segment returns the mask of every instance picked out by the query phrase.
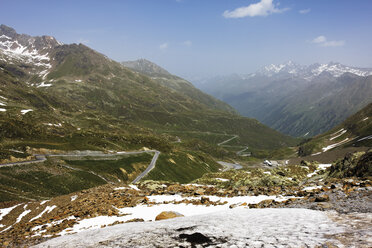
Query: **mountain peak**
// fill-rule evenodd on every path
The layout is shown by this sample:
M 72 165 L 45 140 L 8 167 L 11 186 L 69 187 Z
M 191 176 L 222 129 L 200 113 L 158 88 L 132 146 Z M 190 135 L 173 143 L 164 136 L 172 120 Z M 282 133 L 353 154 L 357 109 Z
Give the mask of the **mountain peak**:
M 368 69 L 362 68 L 352 67 L 344 65 L 338 62 L 334 62 L 332 61 L 326 64 L 315 63 L 311 65 L 307 66 L 300 65 L 295 63 L 291 61 L 288 61 L 282 64 L 276 64 L 278 65 L 273 64 L 265 66 L 256 73 L 258 73 L 265 76 L 272 77 L 277 75 L 290 74 L 297 77 L 302 77 L 307 80 L 311 80 L 315 77 L 320 75 L 326 72 L 328 74 L 334 77 L 339 77 L 345 73 L 349 73 L 354 74 L 358 76 L 365 76 L 372 75 L 372 69 Z
M 133 61 L 127 61 L 120 63 L 124 66 L 134 70 L 151 76 L 162 75 L 167 75 L 167 76 L 171 75 L 170 73 L 163 68 L 156 64 L 150 61 L 143 58 Z
M 3 24 L 1 24 L 0 27 L 0 35 L 4 35 L 9 37 L 13 37 L 17 35 L 17 34 L 16 30 L 10 27 Z

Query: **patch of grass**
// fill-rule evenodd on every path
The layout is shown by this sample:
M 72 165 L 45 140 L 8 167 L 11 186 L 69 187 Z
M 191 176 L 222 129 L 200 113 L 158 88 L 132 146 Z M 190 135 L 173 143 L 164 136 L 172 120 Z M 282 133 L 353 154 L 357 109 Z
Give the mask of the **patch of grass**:
M 174 153 L 168 154 L 160 154 L 156 166 L 145 178 L 145 180 L 168 181 L 178 182 L 183 183 L 187 183 L 200 177 L 204 174 L 209 172 L 213 172 L 217 171 L 221 167 L 212 158 L 198 152 L 186 151 Z
M 105 184 L 109 181 L 118 182 L 119 179 L 124 182 L 131 180 L 144 170 L 148 165 L 152 158 L 152 154 L 140 154 L 131 156 L 121 156 L 114 160 L 100 160 L 91 158 L 80 158 L 80 160 L 60 160 L 57 158 L 52 158 L 42 163 L 37 163 L 0 168 L 0 186 L 2 190 L 0 196 L 0 201 L 19 200 L 24 200 L 25 198 L 38 199 L 48 198 L 73 192 Z

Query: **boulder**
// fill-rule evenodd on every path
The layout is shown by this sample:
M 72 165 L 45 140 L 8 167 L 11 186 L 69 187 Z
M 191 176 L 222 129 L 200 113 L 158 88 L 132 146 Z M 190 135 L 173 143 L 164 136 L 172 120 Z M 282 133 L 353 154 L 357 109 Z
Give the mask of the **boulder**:
M 178 217 L 182 217 L 185 216 L 177 212 L 173 211 L 164 211 L 162 212 L 158 215 L 157 215 L 155 219 L 156 221 L 161 220 L 169 219 Z

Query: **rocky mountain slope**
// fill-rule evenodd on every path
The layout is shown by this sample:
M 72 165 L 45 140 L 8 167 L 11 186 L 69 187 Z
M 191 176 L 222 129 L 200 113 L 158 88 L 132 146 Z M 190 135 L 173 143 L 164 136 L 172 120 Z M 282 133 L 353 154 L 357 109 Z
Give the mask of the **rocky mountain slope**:
M 290 61 L 284 64 L 267 66 L 254 73 L 246 75 L 235 75 L 209 79 L 198 84 L 201 89 L 225 101 L 233 106 L 243 115 L 256 118 L 271 127 L 284 133 L 296 136 L 311 137 L 329 130 L 368 104 L 372 93 L 372 69 L 355 68 L 332 62 L 327 64 L 315 64 L 308 66 L 299 65 Z
M 151 173 L 151 179 L 166 179 L 183 182 L 191 181 L 204 173 L 218 170 L 221 166 L 215 162 L 215 158 L 234 159 L 239 157 L 236 152 L 247 146 L 253 150 L 271 150 L 294 145 L 297 141 L 263 125 L 255 120 L 240 116 L 234 113 L 229 106 L 214 99 L 197 90 L 186 82 L 182 90 L 174 90 L 171 85 L 178 85 L 173 79 L 162 83 L 148 76 L 129 69 L 82 44 L 63 44 L 48 36 L 38 37 L 17 34 L 13 29 L 2 25 L 0 31 L 0 163 L 6 163 L 32 159 L 35 154 L 57 154 L 85 150 L 101 151 L 107 153 L 114 151 L 153 149 L 161 152 L 156 168 Z M 76 172 L 73 167 L 57 160 L 48 170 L 45 166 L 37 165 L 25 168 L 21 166 L 15 168 L 16 174 L 0 167 L 3 190 L 0 196 L 4 199 L 19 199 L 19 196 L 38 199 L 49 195 L 48 187 L 44 186 L 38 191 L 33 184 L 38 174 L 42 174 L 42 183 L 51 184 L 49 178 L 56 177 L 62 184 L 69 175 L 83 175 L 85 185 L 98 185 L 108 183 L 97 176 L 84 172 Z M 119 171 L 126 170 L 124 165 L 109 175 L 100 175 L 114 181 L 124 179 L 116 173 L 129 174 Z M 236 136 L 233 146 L 226 148 L 217 144 Z M 140 173 L 139 169 L 146 166 L 132 164 L 130 169 Z M 78 187 L 65 187 L 64 193 L 83 189 Z M 22 177 L 32 180 L 24 183 Z

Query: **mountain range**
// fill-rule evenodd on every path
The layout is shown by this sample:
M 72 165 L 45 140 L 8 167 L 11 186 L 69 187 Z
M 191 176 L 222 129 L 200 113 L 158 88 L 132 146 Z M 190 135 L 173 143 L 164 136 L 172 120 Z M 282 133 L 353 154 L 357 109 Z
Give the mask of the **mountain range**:
M 138 68 L 132 68 L 127 64 L 123 65 L 82 44 L 64 44 L 49 36 L 34 37 L 18 33 L 12 28 L 0 25 L 0 164 L 32 159 L 35 154 L 76 152 L 86 150 L 106 152 L 153 149 L 161 152 L 155 169 L 148 175 L 148 179 L 188 182 L 206 173 L 219 170 L 221 166 L 215 160 L 220 159 L 230 160 L 239 158 L 238 152 L 244 148 L 253 154 L 259 154 L 263 151 L 269 151 L 295 145 L 297 140 L 282 134 L 260 123 L 256 120 L 241 116 L 229 105 L 202 92 L 185 80 L 169 73 L 150 62 L 141 60 L 133 64 L 148 65 Z M 60 162 L 48 161 L 48 169 L 42 165 L 24 166 L 15 171 L 6 169 L 0 170 L 1 186 L 5 191 L 0 191 L 0 200 L 13 200 L 22 197 L 47 197 L 60 193 L 64 194 L 84 188 L 108 183 L 98 176 L 90 173 L 68 169 L 61 174 Z M 100 175 L 113 180 L 122 180 L 135 177 L 128 172 L 139 173 L 148 156 L 138 157 L 133 169 L 126 170 L 124 165 Z M 99 163 L 89 161 L 102 167 L 106 162 Z M 218 144 L 225 142 L 223 146 Z
M 266 66 L 254 73 L 242 75 L 237 74 L 200 80 L 196 84 L 204 91 L 228 103 L 237 109 L 242 115 L 252 117 L 277 130 L 286 134 L 294 136 L 310 137 L 327 131 L 341 122 L 371 102 L 372 88 L 372 69 L 352 67 L 333 62 L 326 64 L 313 64 L 309 66 L 299 65 L 290 61 L 283 64 Z

